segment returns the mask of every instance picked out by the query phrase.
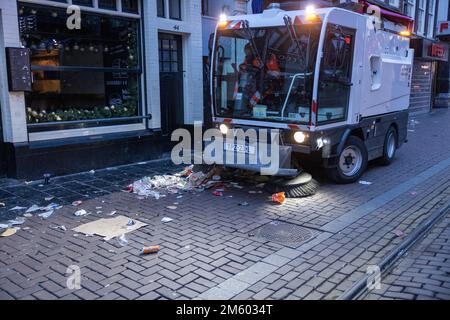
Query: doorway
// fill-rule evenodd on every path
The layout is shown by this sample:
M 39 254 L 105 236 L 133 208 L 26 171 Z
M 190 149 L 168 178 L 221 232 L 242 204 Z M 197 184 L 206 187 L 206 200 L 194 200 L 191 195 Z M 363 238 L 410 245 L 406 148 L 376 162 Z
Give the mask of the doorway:
M 159 33 L 159 51 L 160 73 L 161 122 L 161 127 L 163 135 L 170 136 L 174 130 L 184 125 L 184 98 L 183 81 L 184 75 L 183 66 L 182 37 L 178 35 Z

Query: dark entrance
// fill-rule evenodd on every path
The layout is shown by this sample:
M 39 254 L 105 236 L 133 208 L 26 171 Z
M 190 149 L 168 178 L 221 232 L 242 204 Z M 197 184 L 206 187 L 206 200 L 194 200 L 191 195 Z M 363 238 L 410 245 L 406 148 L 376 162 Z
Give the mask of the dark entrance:
M 161 116 L 162 134 L 169 135 L 175 130 L 184 125 L 183 80 L 183 76 L 182 37 L 178 35 L 159 33 L 159 48 L 160 78 Z

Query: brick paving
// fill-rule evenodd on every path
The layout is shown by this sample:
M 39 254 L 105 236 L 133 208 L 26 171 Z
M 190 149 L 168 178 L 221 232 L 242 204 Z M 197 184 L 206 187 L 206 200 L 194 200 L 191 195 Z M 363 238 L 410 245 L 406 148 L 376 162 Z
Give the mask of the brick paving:
M 450 173 L 447 163 L 450 158 L 450 148 L 441 147 L 450 143 L 450 111 L 441 111 L 418 119 L 419 123 L 410 133 L 410 142 L 399 151 L 398 158 L 389 168 L 372 164 L 363 179 L 374 183 L 368 187 L 358 184 L 342 186 L 335 185 L 326 180 L 319 171 L 314 173 L 322 185 L 318 195 L 307 199 L 291 199 L 282 207 L 271 204 L 267 194 L 248 194 L 255 188 L 247 184 L 244 190 L 237 189 L 227 190 L 222 198 L 212 196 L 210 192 L 198 193 L 184 193 L 181 200 L 172 194 L 159 200 L 141 198 L 121 191 L 131 182 L 145 176 L 180 171 L 167 162 L 159 163 L 151 162 L 52 179 L 49 185 L 6 180 L 0 181 L 0 199 L 7 207 L 0 209 L 0 221 L 8 220 L 21 213 L 8 210 L 15 206 L 29 207 L 33 204 L 46 204 L 45 197 L 55 196 L 51 201 L 65 206 L 46 221 L 36 217 L 30 218 L 14 236 L 0 239 L 0 299 L 194 299 L 214 297 L 232 299 L 336 299 L 366 273 L 367 267 L 378 262 L 402 240 L 393 233 L 397 228 L 408 234 L 434 210 L 442 206 L 450 197 Z M 145 222 L 149 226 L 127 235 L 129 246 L 121 247 L 115 239 L 106 242 L 97 237 L 87 237 L 70 231 L 81 224 L 105 217 L 112 211 Z M 292 223 L 314 229 L 318 234 L 312 241 L 294 247 L 254 236 L 255 230 L 274 221 Z M 66 270 L 71 265 L 80 266 L 82 275 L 82 290 L 68 290 Z M 159 255 L 139 256 L 141 247 L 155 244 L 163 246 Z M 435 297 L 449 291 L 445 284 L 438 285 L 429 278 Z M 74 217 L 74 211 L 82 208 L 95 213 L 99 206 L 103 212 L 80 218 Z M 407 187 L 394 198 L 386 200 L 385 193 L 403 185 Z M 329 227 L 339 220 L 350 222 L 337 229 Z M 83 205 L 75 209 L 69 204 L 76 200 L 84 200 Z M 167 216 L 175 220 L 164 225 L 160 219 Z M 174 211 L 167 208 L 175 203 L 178 208 Z M 443 260 L 444 269 L 449 267 L 448 260 Z M 66 225 L 67 232 L 55 227 Z M 238 206 L 245 200 L 250 206 Z
M 447 215 L 428 235 L 423 241 L 409 252 L 407 256 L 398 263 L 395 268 L 382 282 L 382 286 L 380 290 L 375 290 L 366 295 L 365 299 L 373 300 L 382 299 L 391 299 L 446 300 L 450 300 L 450 215 Z

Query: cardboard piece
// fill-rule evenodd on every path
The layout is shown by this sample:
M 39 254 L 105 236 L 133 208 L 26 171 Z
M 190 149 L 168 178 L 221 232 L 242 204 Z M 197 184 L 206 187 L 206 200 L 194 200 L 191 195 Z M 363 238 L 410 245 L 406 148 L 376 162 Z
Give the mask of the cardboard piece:
M 131 219 L 123 216 L 118 216 L 111 219 L 102 219 L 82 225 L 72 230 L 86 235 L 98 235 L 104 237 L 104 241 L 108 241 L 112 239 L 139 229 L 148 225 L 136 220 L 134 225 L 130 226 L 127 225 L 130 220 Z
M 8 237 L 14 235 L 17 231 L 17 229 L 15 228 L 10 228 L 8 229 L 1 234 L 0 233 L 0 237 Z

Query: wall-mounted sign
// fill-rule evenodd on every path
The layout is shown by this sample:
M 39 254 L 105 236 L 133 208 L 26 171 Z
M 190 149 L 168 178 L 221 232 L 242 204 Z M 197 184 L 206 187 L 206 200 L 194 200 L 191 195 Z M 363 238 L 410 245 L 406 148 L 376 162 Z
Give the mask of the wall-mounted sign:
M 435 58 L 446 59 L 446 55 L 448 55 L 448 48 L 445 46 L 441 44 L 435 44 L 437 43 L 433 44 L 429 47 L 429 54 L 430 56 Z
M 9 91 L 32 91 L 32 81 L 30 59 L 31 54 L 30 49 L 24 48 L 6 48 L 6 55 L 8 75 Z
M 445 21 L 443 22 L 439 22 L 438 25 L 437 36 L 449 36 L 450 34 L 450 21 Z
M 443 61 L 447 62 L 449 59 L 449 44 L 442 42 L 437 42 L 430 40 L 420 38 L 422 39 L 411 39 L 411 47 L 415 49 L 415 57 L 420 58 L 426 60 L 439 61 Z

